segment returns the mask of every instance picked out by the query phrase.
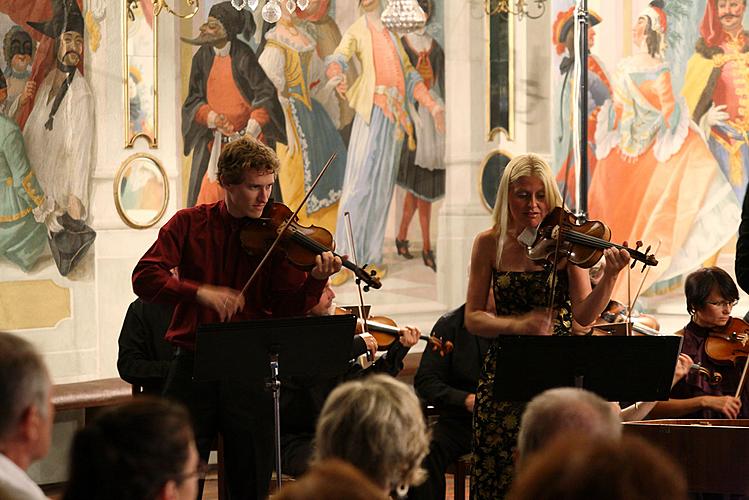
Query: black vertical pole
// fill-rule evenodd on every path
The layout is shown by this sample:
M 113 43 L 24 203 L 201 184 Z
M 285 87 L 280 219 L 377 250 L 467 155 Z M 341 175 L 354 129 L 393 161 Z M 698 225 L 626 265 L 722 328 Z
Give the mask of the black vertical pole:
M 588 193 L 588 174 L 589 170 L 588 159 L 588 129 L 587 125 L 588 115 L 588 55 L 589 51 L 588 42 L 589 17 L 588 13 L 587 0 L 579 0 L 576 12 L 579 31 L 580 35 L 576 57 L 580 64 L 581 72 L 579 76 L 579 113 L 580 163 L 578 170 L 579 181 L 577 185 L 577 215 L 579 219 L 587 219 L 588 211 L 587 201 Z

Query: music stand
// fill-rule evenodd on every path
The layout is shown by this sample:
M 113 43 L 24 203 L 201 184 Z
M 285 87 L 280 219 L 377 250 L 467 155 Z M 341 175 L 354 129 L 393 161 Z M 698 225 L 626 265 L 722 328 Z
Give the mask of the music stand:
M 502 401 L 528 401 L 543 391 L 551 388 L 568 386 L 583 388 L 597 394 L 608 401 L 645 401 L 668 400 L 676 361 L 681 348 L 682 337 L 665 335 L 656 337 L 646 336 L 639 337 L 589 336 L 572 337 L 562 336 L 499 336 L 496 340 L 498 349 L 494 393 L 496 399 Z
M 240 322 L 207 324 L 199 326 L 197 332 L 194 371 L 195 380 L 203 381 L 237 380 L 264 383 L 273 394 L 274 409 L 277 487 L 281 488 L 280 401 L 280 384 L 279 375 L 302 377 L 308 380 L 326 380 L 343 375 L 348 370 L 356 320 L 353 315 L 333 315 L 331 316 L 269 319 Z

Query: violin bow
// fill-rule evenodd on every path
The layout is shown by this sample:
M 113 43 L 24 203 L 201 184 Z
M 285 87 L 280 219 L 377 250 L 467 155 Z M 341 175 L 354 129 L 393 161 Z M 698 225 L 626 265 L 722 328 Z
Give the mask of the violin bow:
M 634 301 L 630 301 L 630 285 L 629 281 L 631 273 L 631 268 L 628 269 L 628 287 L 628 301 L 629 301 L 626 321 L 627 327 L 627 336 L 631 336 L 631 317 L 633 306 L 636 302 L 642 290 L 643 285 L 646 278 L 650 270 L 651 266 L 644 266 L 646 268 L 640 281 L 637 291 L 635 295 Z M 657 245 L 653 254 L 655 256 L 659 250 L 661 245 L 661 241 L 659 238 Z
M 553 322 L 555 293 L 557 277 L 559 255 L 561 246 L 561 236 L 557 236 L 555 244 L 554 256 L 552 264 L 551 274 L 549 278 L 550 284 L 550 289 L 548 307 L 549 321 Z M 561 234 L 561 229 L 563 222 L 565 201 L 568 193 L 568 179 L 571 163 L 569 161 L 565 166 L 563 189 L 561 202 L 562 204 L 562 209 L 560 213 L 558 224 Z
M 335 159 L 337 155 L 334 151 L 329 158 L 313 183 L 296 209 L 278 232 L 277 236 L 244 286 L 240 292 L 243 296 L 272 252 L 279 242 L 282 236 L 288 228 L 291 223 L 296 219 L 298 213 L 305 204 L 314 189 L 319 182 L 326 171 Z
M 346 224 L 346 231 L 348 243 L 351 250 L 354 265 L 358 266 L 358 260 L 356 254 L 356 249 L 354 244 L 352 227 L 350 218 L 350 214 L 348 211 L 344 213 L 344 217 Z M 369 334 L 367 316 L 364 312 L 364 305 L 362 289 L 360 280 L 358 278 L 356 281 L 359 299 L 358 312 L 359 310 L 359 318 L 361 318 L 363 323 L 362 331 Z M 374 361 L 370 358 L 371 354 L 368 348 L 366 353 L 367 361 Z
M 746 381 L 747 369 L 749 366 L 749 357 L 745 362 L 740 381 L 738 385 L 737 390 L 734 397 L 739 398 L 743 389 L 745 381 Z

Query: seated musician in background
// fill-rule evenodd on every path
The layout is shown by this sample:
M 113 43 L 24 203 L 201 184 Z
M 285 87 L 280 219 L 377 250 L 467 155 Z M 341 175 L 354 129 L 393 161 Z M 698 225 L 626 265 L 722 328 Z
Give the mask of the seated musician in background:
M 193 379 L 196 333 L 198 326 L 209 323 L 301 316 L 317 303 L 329 277 L 341 269 L 342 260 L 328 250 L 315 256 L 315 266 L 307 273 L 292 265 L 283 253 L 277 252 L 270 256 L 252 283 L 248 284 L 250 276 L 257 270 L 263 255 L 250 255 L 244 250 L 240 234 L 250 238 L 259 232 L 251 221 L 261 218 L 266 211 L 280 162 L 274 151 L 256 140 L 246 136 L 223 146 L 218 161 L 218 179 L 224 190 L 224 199 L 212 204 L 200 205 L 178 211 L 160 230 L 156 241 L 140 260 L 133 271 L 133 291 L 147 302 L 176 304 L 174 315 L 166 335 L 167 340 L 178 348 L 168 376 L 164 394 L 184 403 L 190 411 L 194 423 L 196 443 L 202 459 L 206 461 L 217 432 L 223 434 L 227 492 L 230 498 L 254 499 L 267 497 L 273 466 L 273 407 L 270 394 L 261 381 L 198 381 Z M 170 273 L 174 267 L 179 267 L 179 279 Z
M 691 321 L 676 334 L 683 336 L 682 352 L 688 355 L 705 370 L 690 370 L 686 377 L 674 386 L 669 400 L 658 402 L 650 414 L 650 418 L 661 418 L 678 417 L 707 419 L 714 418 L 749 418 L 749 392 L 745 385 L 740 398 L 734 397 L 741 377 L 743 363 L 739 363 L 738 367 L 731 362 L 711 359 L 706 352 L 706 343 L 716 341 L 710 338 L 710 334 L 718 332 L 731 320 L 731 312 L 739 297 L 738 289 L 730 275 L 718 267 L 710 267 L 697 270 L 689 275 L 685 281 L 685 290 L 687 309 L 691 316 Z M 720 373 L 722 380 L 718 381 L 704 372 L 711 374 Z
M 313 450 L 312 442 L 318 417 L 328 395 L 342 380 L 333 380 L 316 383 L 294 377 L 281 377 L 281 427 L 282 473 L 294 476 L 299 476 L 306 472 Z M 418 342 L 420 333 L 418 328 L 409 326 L 399 327 L 400 337 L 398 342 L 393 342 L 387 351 L 370 366 L 366 370 L 355 360 L 369 351 L 373 360 L 378 348 L 376 339 L 369 333 L 355 335 L 351 353 L 352 363 L 343 380 L 348 380 L 376 373 L 382 373 L 395 376 L 403 369 L 403 361 L 410 348 Z M 319 316 L 335 314 L 334 292 L 328 283 L 323 291 L 320 301 L 307 313 L 311 316 Z
M 439 412 L 439 419 L 433 427 L 429 454 L 421 464 L 428 474 L 424 483 L 411 489 L 408 499 L 445 499 L 445 481 L 444 474 L 447 466 L 471 451 L 472 417 L 477 383 L 484 357 L 491 340 L 469 334 L 464 325 L 465 304 L 442 316 L 434 325 L 432 334 L 441 339 L 443 343 L 452 342 L 453 350 L 445 354 L 428 348 L 424 350 L 414 383 L 417 393 L 427 404 L 434 405 Z
M 138 298 L 129 305 L 118 340 L 119 348 L 117 366 L 121 378 L 135 387 L 143 394 L 161 395 L 174 354 L 174 348 L 164 338 L 172 318 L 174 306 L 169 304 L 148 303 Z

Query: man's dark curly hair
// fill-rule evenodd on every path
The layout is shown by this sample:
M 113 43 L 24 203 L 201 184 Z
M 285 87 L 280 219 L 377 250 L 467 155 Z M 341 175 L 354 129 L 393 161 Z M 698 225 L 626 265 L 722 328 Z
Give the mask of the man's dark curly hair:
M 218 159 L 218 177 L 222 186 L 238 184 L 244 181 L 244 173 L 251 168 L 262 174 L 269 173 L 277 174 L 280 167 L 279 160 L 274 150 L 255 139 L 245 136 L 224 146 Z

